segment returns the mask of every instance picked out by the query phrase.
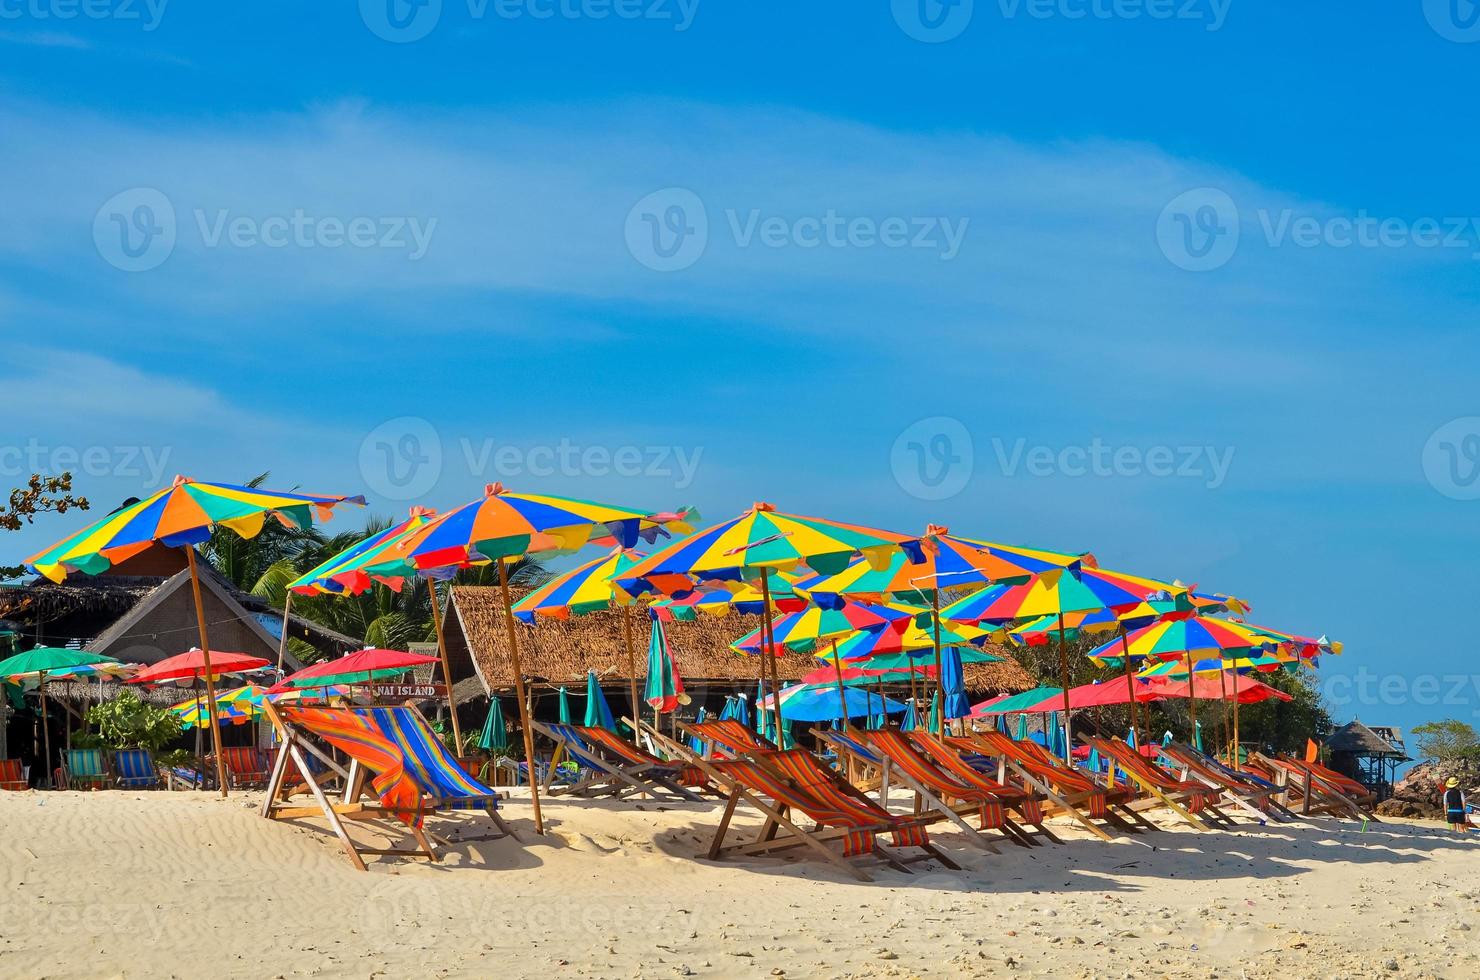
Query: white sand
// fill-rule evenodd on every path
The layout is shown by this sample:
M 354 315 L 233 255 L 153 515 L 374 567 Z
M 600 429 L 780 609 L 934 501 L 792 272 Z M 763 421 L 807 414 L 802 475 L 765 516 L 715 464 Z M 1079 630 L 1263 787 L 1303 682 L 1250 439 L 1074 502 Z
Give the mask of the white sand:
M 704 977 L 1059 976 L 1476 976 L 1480 965 L 1470 927 L 1480 909 L 1480 846 L 1429 826 L 1319 822 L 1206 833 L 1178 830 L 1107 844 L 1057 824 L 1068 844 L 987 855 L 945 828 L 931 834 L 968 872 L 917 865 L 913 876 L 874 866 L 875 884 L 856 883 L 820 862 L 791 858 L 720 864 L 695 859 L 718 819 L 718 807 L 549 802 L 547 839 L 535 841 L 527 803 L 516 799 L 504 808 L 527 842 L 500 841 L 453 847 L 439 866 L 407 859 L 373 859 L 369 873 L 355 872 L 321 821 L 275 824 L 257 815 L 255 793 L 221 802 L 212 795 L 156 792 L 48 793 L 0 793 L 0 976 L 284 976 Z

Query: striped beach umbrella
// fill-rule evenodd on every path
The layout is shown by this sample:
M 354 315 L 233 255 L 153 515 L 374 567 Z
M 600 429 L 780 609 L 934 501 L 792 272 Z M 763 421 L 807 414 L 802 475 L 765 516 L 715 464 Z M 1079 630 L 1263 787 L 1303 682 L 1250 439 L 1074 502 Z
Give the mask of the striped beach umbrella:
M 53 581 L 62 582 L 71 571 L 97 575 L 157 544 L 184 548 L 192 581 L 200 642 L 207 668 L 205 673 L 209 703 L 214 704 L 214 682 L 210 669 L 208 630 L 194 548 L 208 541 L 214 528 L 225 527 L 247 539 L 259 534 L 269 516 L 290 527 L 306 529 L 317 519 L 328 520 L 336 506 L 346 503 L 364 505 L 364 497 L 307 494 L 220 483 L 199 482 L 177 475 L 172 485 L 109 515 L 27 560 L 26 564 Z M 217 762 L 218 781 L 223 799 L 228 793 L 218 725 L 210 724 Z
M 435 517 L 436 511 L 427 508 L 412 507 L 406 519 L 364 539 L 300 576 L 286 586 L 290 594 L 309 595 L 323 594 L 344 595 L 361 594 L 378 582 L 399 593 L 406 577 L 397 575 L 375 578 L 366 571 L 389 548 L 407 533 L 423 526 Z
M 654 620 L 651 632 L 647 665 L 647 677 L 644 695 L 645 702 L 654 709 L 655 716 L 661 712 L 672 712 L 678 707 L 683 691 L 683 682 L 677 670 L 661 623 Z
M 529 714 L 516 624 L 508 584 L 507 560 L 526 554 L 574 550 L 589 542 L 631 549 L 641 540 L 654 540 L 660 535 L 688 532 L 688 513 L 655 513 L 554 496 L 512 493 L 498 483 L 488 485 L 480 498 L 445 513 L 401 538 L 365 570 L 374 576 L 419 574 L 430 577 L 449 577 L 461 568 L 492 561 L 497 565 L 526 756 L 534 760 L 533 730 Z M 531 801 L 537 833 L 543 834 L 543 821 L 537 785 L 531 783 Z
M 616 733 L 619 731 L 612 712 L 603 692 L 595 671 L 588 671 L 586 694 L 586 708 L 584 722 L 585 727 L 599 727 Z

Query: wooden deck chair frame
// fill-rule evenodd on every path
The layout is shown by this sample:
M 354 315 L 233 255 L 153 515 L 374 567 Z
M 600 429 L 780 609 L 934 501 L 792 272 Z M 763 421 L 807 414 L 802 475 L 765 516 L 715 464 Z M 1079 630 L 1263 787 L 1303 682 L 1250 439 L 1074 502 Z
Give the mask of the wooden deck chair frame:
M 1141 771 L 1139 766 L 1123 764 L 1118 746 L 1108 739 L 1092 737 L 1084 739 L 1085 743 L 1122 772 L 1146 794 L 1146 798 L 1127 804 L 1134 809 L 1164 807 L 1177 815 L 1186 823 L 1202 832 L 1214 829 L 1209 823 L 1220 823 L 1226 826 L 1232 825 L 1232 820 L 1207 799 L 1205 790 L 1171 790 L 1163 788 Z M 1208 820 L 1190 810 L 1192 796 L 1195 792 L 1204 795 L 1203 813 L 1209 814 Z M 1153 765 L 1137 752 L 1135 756 L 1148 766 Z M 1136 750 L 1121 743 L 1121 747 L 1133 752 Z
M 621 764 L 605 757 L 601 746 L 576 745 L 573 751 L 566 738 L 550 725 L 532 721 L 533 730 L 556 742 L 557 752 L 550 764 L 540 792 L 548 796 L 573 795 L 588 797 L 610 796 L 620 801 L 637 794 L 651 795 L 656 799 L 665 794 L 680 802 L 703 802 L 703 797 L 676 782 L 661 770 L 670 768 L 659 761 Z M 592 771 L 590 775 L 573 784 L 561 785 L 554 783 L 554 775 L 561 751 L 570 756 Z
M 864 793 L 878 792 L 882 790 L 885 777 L 884 768 L 878 759 L 873 759 L 859 754 L 846 742 L 833 737 L 840 733 L 831 729 L 813 728 L 809 732 L 826 746 L 832 749 L 847 769 L 843 774 L 847 780 Z M 845 731 L 843 736 L 851 738 Z
M 788 807 L 772 804 L 740 782 L 725 775 L 712 765 L 712 761 L 684 744 L 660 732 L 645 722 L 635 723 L 643 733 L 672 754 L 697 767 L 725 797 L 726 803 L 706 856 L 710 860 L 720 860 L 733 855 L 756 856 L 803 847 L 830 865 L 864 882 L 872 882 L 872 877 L 855 863 L 837 853 L 827 845 L 846 836 L 851 829 L 821 827 L 805 830 L 790 819 Z M 767 818 L 755 840 L 728 845 L 724 843 L 736 810 L 743 799 Z M 911 859 L 896 855 L 875 840 L 874 856 L 895 869 L 909 874 L 908 864 L 934 859 L 953 871 L 961 868 L 931 843 L 920 848 L 927 856 Z M 754 753 L 735 760 L 763 764 L 764 753 Z M 876 833 L 888 833 L 892 828 L 881 820 Z M 631 720 L 624 718 L 624 723 L 634 725 Z
M 679 720 L 676 725 L 684 735 L 695 739 L 706 746 L 703 753 L 706 758 L 734 758 L 738 757 L 728 744 L 709 737 L 694 723 L 689 723 Z M 644 735 L 667 751 L 674 745 L 675 740 L 670 737 L 664 737 L 660 740 L 653 738 L 656 730 L 646 724 L 643 729 Z M 753 732 L 749 732 L 754 746 L 763 751 L 774 749 L 774 745 L 768 743 L 764 738 Z M 629 726 L 633 723 L 624 717 L 623 722 Z M 744 746 L 741 751 L 749 751 L 752 746 Z M 691 754 L 692 749 L 685 749 L 686 753 Z M 723 754 L 718 750 L 723 748 Z
M 287 820 L 323 815 L 339 840 L 353 866 L 360 871 L 366 871 L 363 855 L 418 857 L 437 863 L 439 858 L 425 829 L 408 824 L 396 818 L 393 811 L 376 803 L 368 804 L 357 799 L 351 802 L 332 803 L 322 782 L 330 774 L 336 774 L 348 788 L 355 781 L 349 770 L 313 742 L 295 725 L 285 720 L 269 701 L 263 706 L 279 737 L 280 749 L 273 763 L 260 813 L 268 819 Z M 413 837 L 417 848 L 373 848 L 357 844 L 348 833 L 346 821 L 373 822 Z M 316 806 L 295 806 L 279 799 L 289 758 L 295 762 L 315 802 Z M 325 772 L 315 773 L 306 761 L 311 754 L 328 768 Z M 352 707 L 333 710 L 352 711 Z
M 1181 771 L 1184 780 L 1196 780 L 1222 791 L 1223 798 L 1257 821 L 1272 819 L 1283 822 L 1296 819 L 1296 815 L 1277 801 L 1279 790 L 1278 786 L 1261 787 L 1246 780 L 1235 779 L 1233 775 L 1208 764 L 1205 757 L 1194 748 L 1180 743 L 1158 745 L 1159 752 L 1170 768 Z
M 1293 789 L 1298 792 L 1301 798 L 1298 805 L 1300 814 L 1304 816 L 1322 815 L 1345 816 L 1360 820 L 1376 820 L 1376 816 L 1370 813 L 1339 789 L 1327 783 L 1309 769 L 1287 759 L 1274 758 L 1255 752 L 1250 755 L 1250 760 L 1274 776 L 1274 781 L 1286 791 L 1288 804 L 1288 792 Z
M 1370 819 L 1377 819 L 1373 809 L 1377 802 L 1376 794 L 1352 778 L 1318 762 L 1312 762 L 1291 756 L 1283 756 L 1284 761 L 1307 773 L 1324 787 L 1329 787 L 1357 806 L 1362 813 Z
M 991 743 L 978 740 L 974 731 L 952 739 L 959 747 L 998 760 L 997 781 L 1006 783 L 1010 773 L 1026 786 L 1040 792 L 1057 811 L 1072 818 L 1100 839 L 1110 841 L 1115 839 L 1100 823 L 1106 824 L 1123 833 L 1136 834 L 1161 829 L 1127 806 L 1129 801 L 1125 791 L 1099 785 L 1093 775 L 1076 769 L 1064 769 L 1059 759 L 1047 764 L 1063 778 L 1096 784 L 1096 790 L 1071 790 L 1055 787 L 1052 782 L 1033 773 L 1019 756 L 1007 755 Z M 1085 808 L 1097 793 L 1105 798 L 1105 813 L 1103 817 L 1092 816 Z

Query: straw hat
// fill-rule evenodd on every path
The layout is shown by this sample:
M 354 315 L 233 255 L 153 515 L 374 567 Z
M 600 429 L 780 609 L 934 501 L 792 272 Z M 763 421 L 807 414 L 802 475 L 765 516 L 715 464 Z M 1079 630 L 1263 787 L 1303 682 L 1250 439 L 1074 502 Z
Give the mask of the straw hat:
M 1451 788 L 1455 788 L 1459 786 L 1459 781 L 1457 777 L 1451 776 L 1446 781 L 1446 787 Z

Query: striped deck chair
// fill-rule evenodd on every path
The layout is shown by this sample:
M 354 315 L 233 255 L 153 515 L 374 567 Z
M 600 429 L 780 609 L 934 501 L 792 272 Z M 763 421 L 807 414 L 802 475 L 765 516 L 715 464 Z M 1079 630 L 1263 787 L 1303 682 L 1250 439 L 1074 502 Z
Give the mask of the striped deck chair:
M 491 818 L 499 832 L 493 835 L 475 838 L 459 837 L 459 843 L 517 837 L 499 813 L 499 798 L 496 790 L 473 777 L 450 753 L 419 711 L 410 706 L 357 707 L 354 712 L 402 752 L 408 773 L 423 793 L 422 806 L 425 812 L 481 810 Z
M 1321 763 L 1303 760 L 1286 755 L 1285 760 L 1308 771 L 1323 783 L 1334 787 L 1357 804 L 1365 811 L 1370 811 L 1378 801 L 1375 793 L 1362 783 Z
M 268 703 L 264 709 L 278 732 L 282 747 L 275 761 L 260 812 L 269 819 L 290 819 L 324 815 L 356 869 L 365 870 L 364 854 L 423 857 L 434 862 L 439 859 L 424 826 L 427 814 L 448 802 L 449 787 L 443 780 L 472 780 L 465 774 L 440 774 L 425 786 L 420 781 L 437 762 L 410 758 L 405 748 L 394 738 L 388 737 L 374 718 L 363 716 L 353 707 L 299 707 Z M 372 848 L 356 844 L 347 831 L 346 821 L 379 821 L 382 828 L 399 828 L 412 834 L 417 848 Z M 296 764 L 317 806 L 296 806 L 280 799 L 289 761 Z M 334 774 L 344 781 L 346 800 L 331 802 L 325 785 Z M 345 752 L 353 762 L 346 770 L 319 742 Z M 370 803 L 362 799 L 366 772 L 376 799 Z M 494 794 L 490 788 L 477 784 L 467 787 L 472 795 Z M 311 755 L 323 764 L 324 772 L 316 775 L 308 760 Z
M 161 781 L 151 752 L 146 749 L 132 749 L 113 752 L 112 764 L 117 786 L 121 788 L 143 789 L 160 787 Z
M 820 742 L 834 752 L 845 776 L 853 785 L 866 793 L 878 790 L 883 786 L 883 760 L 876 752 L 851 735 L 851 731 L 839 731 L 831 729 L 813 728 L 810 733 Z
M 874 731 L 852 733 L 853 738 L 871 748 L 881 758 L 883 773 L 879 801 L 881 806 L 887 808 L 891 782 L 896 780 L 914 794 L 917 815 L 927 807 L 977 840 L 982 840 L 963 817 L 968 814 L 976 814 L 981 831 L 996 830 L 1013 843 L 1026 847 L 1037 846 L 1030 835 L 1007 817 L 1007 801 L 996 792 L 967 783 L 940 769 L 911 742 L 909 735 L 889 728 Z M 1032 816 L 1040 826 L 1043 818 L 1040 810 L 1026 803 L 1026 793 L 996 783 L 994 789 L 1011 796 L 1013 801 L 1028 808 Z
M 68 789 L 76 790 L 106 788 L 112 783 L 103 751 L 99 749 L 67 749 L 62 752 L 63 761 L 61 770 L 63 785 Z
M 578 763 L 584 771 L 582 778 L 572 785 L 558 785 L 548 774 L 541 791 L 551 796 L 574 795 L 585 797 L 611 796 L 619 800 L 640 793 L 688 802 L 702 801 L 702 797 L 688 787 L 704 785 L 703 776 L 686 763 L 661 760 L 604 728 L 534 722 L 534 729 L 554 741 L 558 747 L 557 756 L 548 769 L 555 770 L 561 753 Z
M 1055 843 L 1063 843 L 1045 824 L 1046 814 L 1045 804 L 1050 797 L 1030 785 L 1015 785 L 1004 779 L 997 779 L 973 763 L 971 755 L 948 743 L 944 737 L 922 730 L 905 733 L 908 740 L 918 752 L 928 758 L 939 771 L 964 784 L 991 794 L 998 798 L 1008 810 L 1017 812 L 1020 822 L 1035 829 L 1030 833 L 1020 831 L 1028 837 L 1041 836 Z
M 894 816 L 826 769 L 808 752 L 795 748 L 740 760 L 700 760 L 695 764 L 728 792 L 726 807 L 708 853 L 711 860 L 733 855 L 760 855 L 806 846 L 831 864 L 866 882 L 872 878 L 849 859 L 874 855 L 899 871 L 909 872 L 908 864 L 932 859 L 956 871 L 960 867 L 931 844 L 925 826 L 935 818 Z M 743 798 L 768 818 L 755 840 L 727 846 L 723 844 L 737 805 Z M 917 847 L 923 855 L 906 859 L 884 848 L 876 838 L 888 833 L 895 848 Z M 817 825 L 815 830 L 804 830 L 790 819 L 794 813 L 804 814 Z M 826 845 L 837 840 L 843 844 L 841 857 Z
M 704 758 L 734 759 L 748 753 L 774 751 L 775 746 L 736 720 L 731 719 L 689 723 L 678 722 L 683 733 L 698 740 L 704 747 Z M 644 726 L 648 733 L 652 731 L 650 726 Z
M 1226 827 L 1233 825 L 1233 821 L 1215 806 L 1220 792 L 1198 781 L 1182 779 L 1149 761 L 1135 749 L 1118 740 L 1090 737 L 1083 741 L 1140 788 L 1148 797 L 1131 806 L 1158 805 L 1173 811 L 1185 822 L 1199 830 L 1209 830 L 1211 822 Z
M 233 789 L 255 788 L 265 785 L 269 772 L 269 760 L 266 752 L 256 747 L 224 747 L 222 751 L 229 787 Z
M 1296 815 L 1274 799 L 1282 792 L 1275 784 L 1251 775 L 1236 771 L 1190 746 L 1179 743 L 1157 744 L 1157 751 L 1170 768 L 1181 771 L 1183 780 L 1195 779 L 1223 791 L 1222 799 L 1237 807 L 1256 820 L 1274 819 L 1282 822 L 1294 819 Z
M 26 779 L 23 765 L 20 759 L 2 759 L 0 763 L 0 791 L 23 791 L 29 789 L 29 785 Z
M 995 760 L 996 777 L 1000 783 L 1015 777 L 1025 787 L 1041 793 L 1055 811 L 1068 815 L 1102 840 L 1113 840 L 1106 828 L 1132 834 L 1159 828 L 1128 807 L 1135 794 L 1131 788 L 1105 786 L 1089 774 L 1069 766 L 1034 742 L 1015 740 L 996 730 L 983 730 L 944 739 L 946 745 L 957 750 L 970 765 L 990 772 L 991 760 Z

